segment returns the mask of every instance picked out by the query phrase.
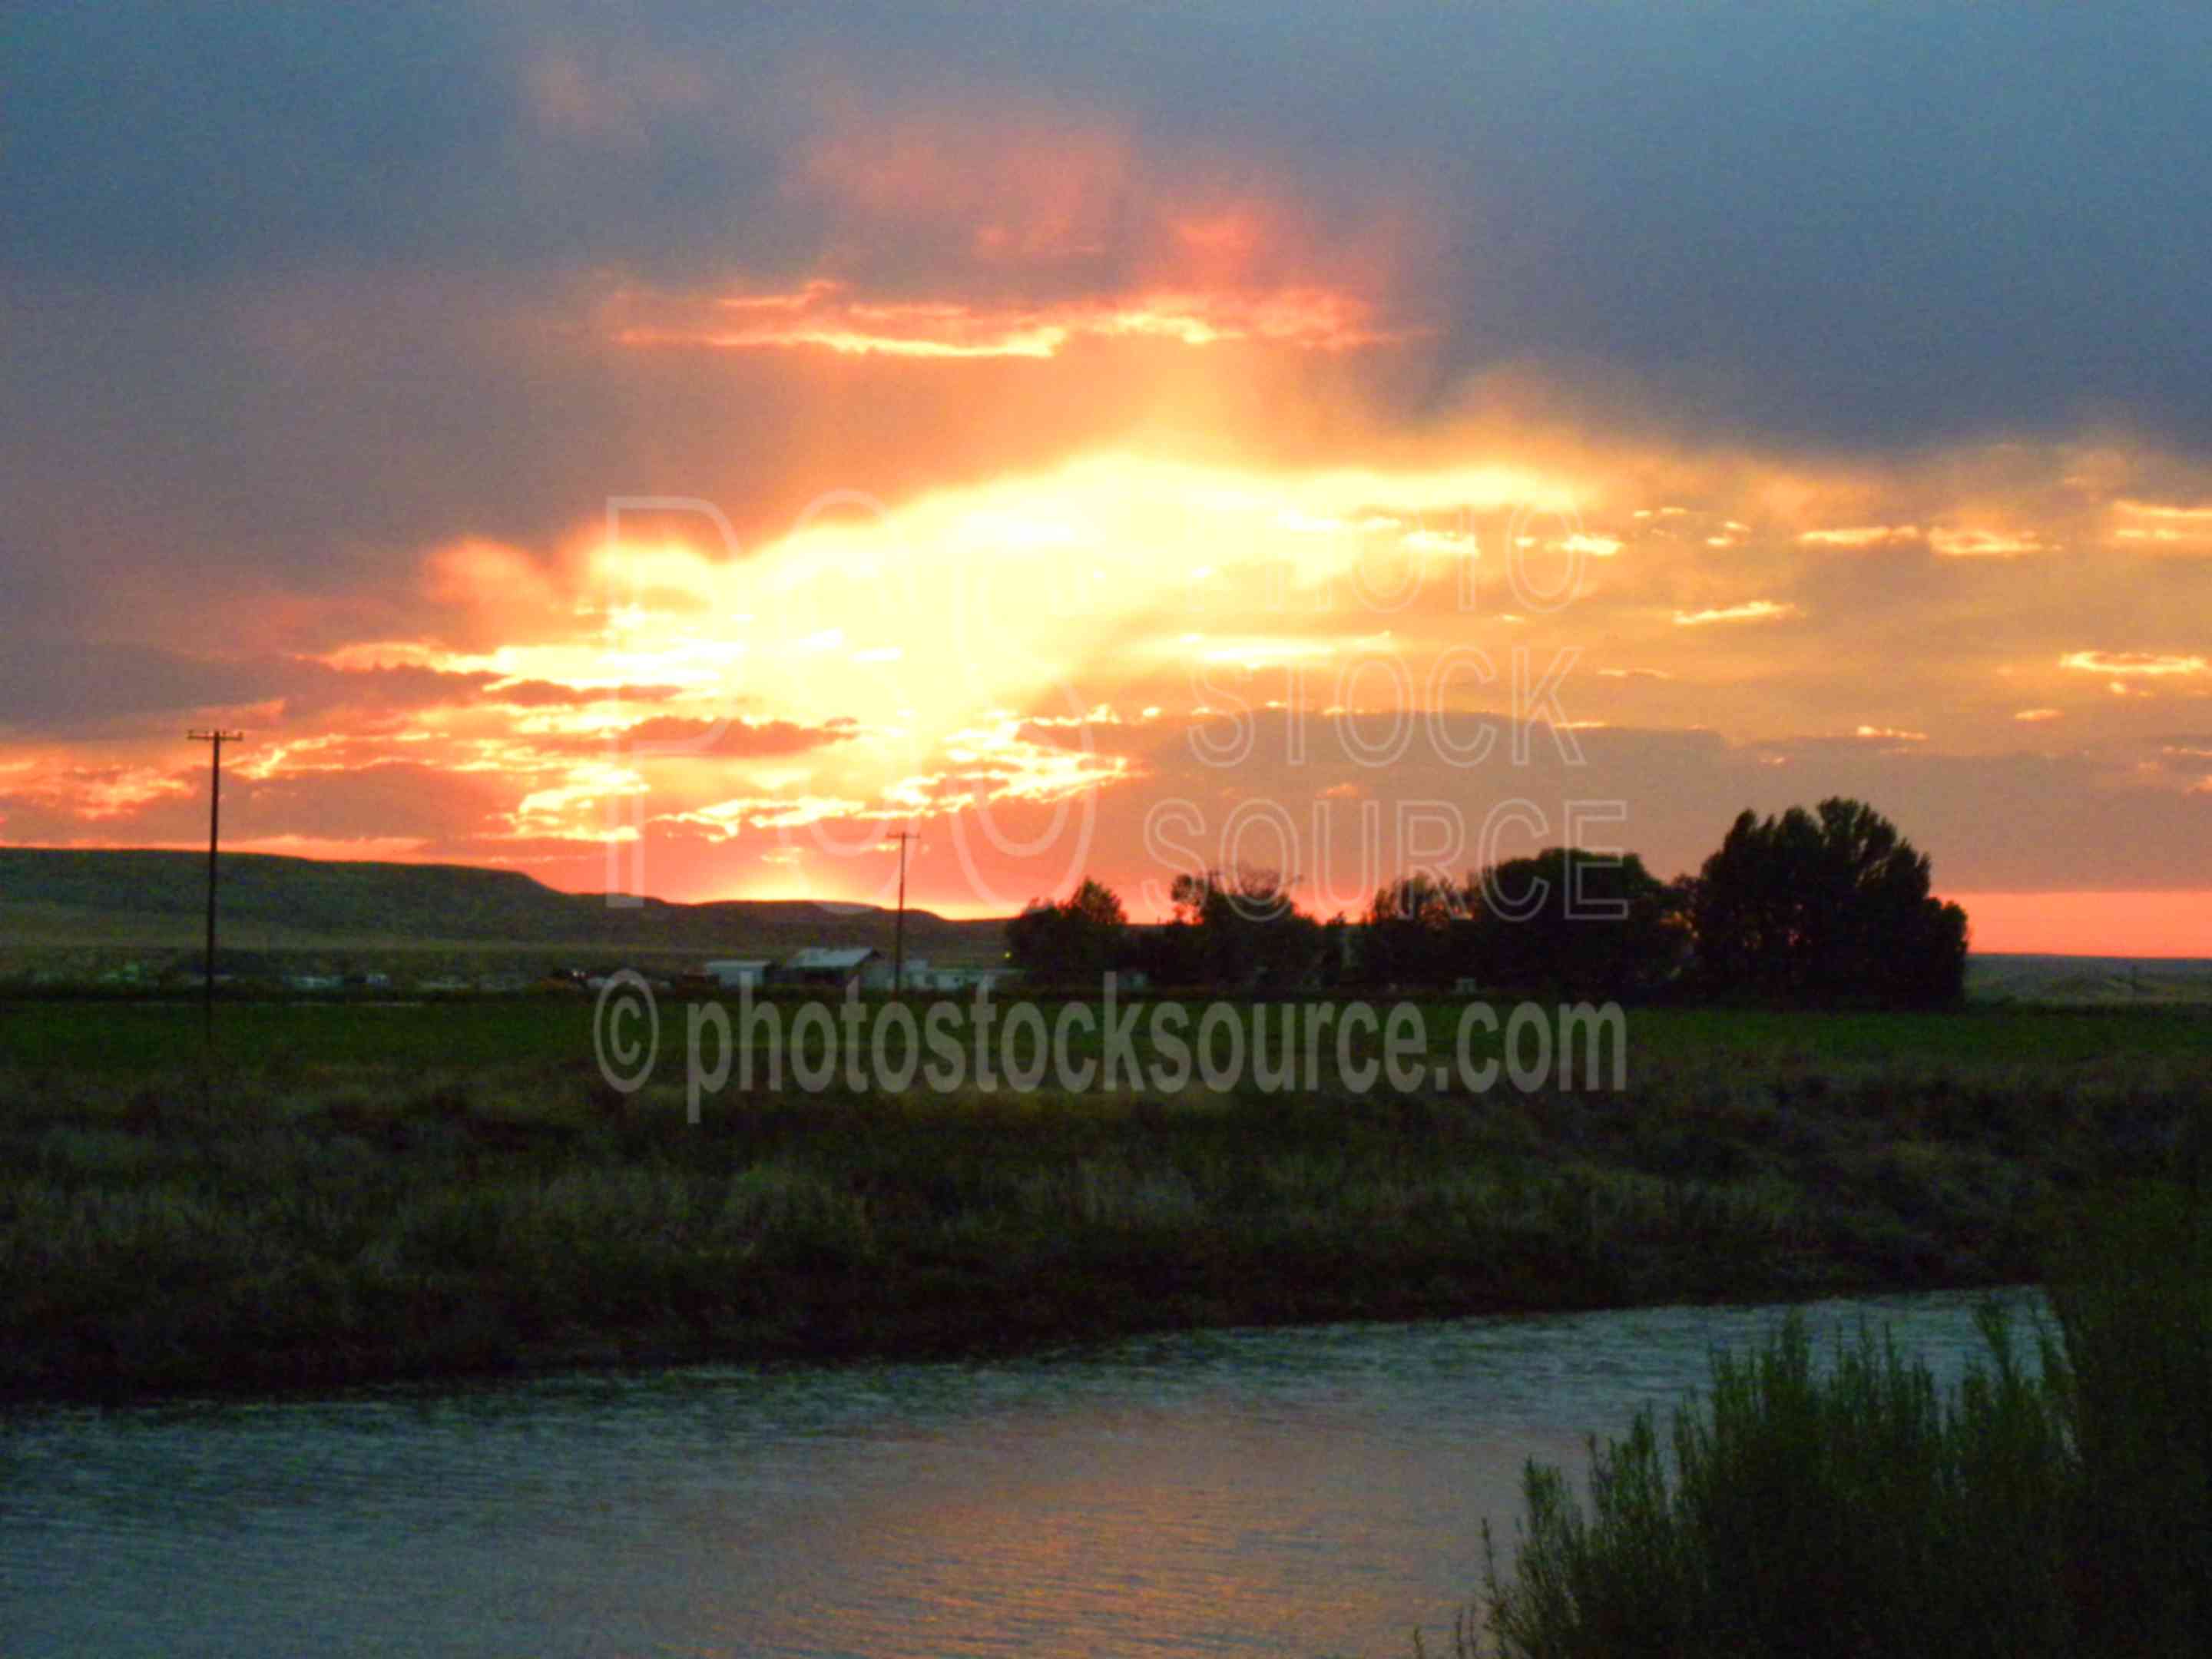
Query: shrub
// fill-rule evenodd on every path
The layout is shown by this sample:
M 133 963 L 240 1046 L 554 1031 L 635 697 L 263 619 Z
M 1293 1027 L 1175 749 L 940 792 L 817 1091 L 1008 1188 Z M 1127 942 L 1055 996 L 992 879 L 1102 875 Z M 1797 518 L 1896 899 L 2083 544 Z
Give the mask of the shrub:
M 2042 1337 L 2039 1370 L 2025 1365 L 2002 1316 L 1992 1306 L 1979 1315 L 1988 1358 L 1943 1395 L 1927 1370 L 1864 1328 L 1820 1372 L 1802 1321 L 1793 1314 L 1765 1348 L 1744 1359 L 1717 1355 L 1711 1397 L 1678 1409 L 1666 1447 L 1647 1408 L 1624 1438 L 1593 1447 L 1587 1515 L 1557 1469 L 1529 1464 L 1517 1571 L 1509 1583 L 1485 1523 L 1486 1626 L 1503 1654 L 1535 1659 L 1629 1655 L 2173 1655 L 2212 1652 L 2212 1230 L 2196 1193 L 2159 1187 L 2097 1211 L 2053 1266 L 2051 1291 L 2062 1337 Z M 1477 1650 L 1472 1616 L 1456 1632 L 1461 1654 Z

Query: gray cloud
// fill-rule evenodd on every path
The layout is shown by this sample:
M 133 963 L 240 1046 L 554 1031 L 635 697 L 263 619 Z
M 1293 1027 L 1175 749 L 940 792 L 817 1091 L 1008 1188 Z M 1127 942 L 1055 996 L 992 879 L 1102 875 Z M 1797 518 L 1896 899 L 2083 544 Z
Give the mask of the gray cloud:
M 245 702 L 271 695 L 278 681 L 272 664 L 219 661 L 167 651 L 94 644 L 57 634 L 14 644 L 0 658 L 0 732 L 91 732 L 118 719 Z
M 707 279 L 809 268 L 852 240 L 790 180 L 805 150 L 852 114 L 1021 106 L 1126 132 L 1135 148 L 1286 184 L 1324 228 L 1348 223 L 1377 192 L 1401 192 L 1438 232 L 1443 265 L 1418 301 L 1439 329 L 1433 386 L 1505 362 L 1595 366 L 1608 396 L 1627 379 L 1673 418 L 1815 442 L 1891 443 L 2115 413 L 2198 445 L 2212 438 L 2212 389 L 2194 369 L 2196 288 L 2212 238 L 2192 161 L 2212 100 L 2197 66 L 2212 57 L 2212 17 L 2193 5 L 2021 11 L 1972 5 L 1364 8 L 1356 25 L 1337 7 L 817 7 L 796 15 L 650 3 L 613 20 L 592 7 L 416 6 L 246 11 L 199 3 L 23 9 L 11 19 L 0 190 L 15 207 L 3 259 L 21 276 L 162 283 L 313 268 L 563 272 L 599 264 Z M 909 224 L 902 258 L 933 244 Z
M 454 672 L 409 665 L 343 671 L 308 658 L 261 655 L 234 658 L 204 656 L 162 648 L 92 642 L 55 632 L 0 657 L 0 732 L 51 736 L 95 736 L 143 729 L 143 717 L 186 714 L 281 701 L 283 720 L 294 726 L 343 711 L 378 714 L 444 706 L 490 704 L 530 707 L 580 704 L 612 695 L 526 682 L 492 692 L 501 676 L 489 672 Z M 653 700 L 666 696 L 666 687 L 622 687 L 622 696 Z

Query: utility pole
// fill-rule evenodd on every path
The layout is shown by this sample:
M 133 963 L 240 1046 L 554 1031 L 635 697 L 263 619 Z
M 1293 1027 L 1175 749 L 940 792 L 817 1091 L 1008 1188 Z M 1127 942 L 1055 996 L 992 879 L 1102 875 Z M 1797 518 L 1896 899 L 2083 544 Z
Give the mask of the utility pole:
M 905 900 L 908 843 L 917 838 L 912 830 L 901 830 L 885 837 L 885 845 L 894 841 L 899 844 L 900 856 L 897 907 L 895 923 L 894 994 L 903 994 L 903 920 Z
M 210 825 L 208 863 L 205 963 L 204 981 L 206 1041 L 212 1044 L 215 998 L 216 933 L 217 854 L 219 834 L 220 765 L 223 743 L 242 740 L 242 732 L 218 729 L 187 731 L 188 739 L 211 743 Z

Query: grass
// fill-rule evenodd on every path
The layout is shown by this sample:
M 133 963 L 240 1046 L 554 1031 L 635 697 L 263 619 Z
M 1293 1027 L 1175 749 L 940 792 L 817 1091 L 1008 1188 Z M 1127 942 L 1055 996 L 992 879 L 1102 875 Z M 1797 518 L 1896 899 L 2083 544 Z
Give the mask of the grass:
M 524 1359 L 948 1351 L 1162 1325 L 1596 1303 L 1616 1295 L 1607 1251 L 1642 1228 L 1664 1227 L 1680 1201 L 1662 1182 L 1511 1159 L 1467 1164 L 1419 1157 L 1395 1118 L 1311 1107 L 1261 1113 L 1243 1103 L 1160 1103 L 1121 1113 L 968 1101 L 896 1107 L 860 1100 L 768 1103 L 689 1129 L 676 1111 L 524 1117 L 447 1085 L 386 1110 L 359 1097 L 211 1122 L 193 1102 L 143 1102 L 137 1121 L 48 1123 L 15 1139 L 0 1199 L 0 1291 L 11 1341 L 1 1363 L 18 1390 L 265 1386 L 506 1366 Z M 1699 1224 L 1741 1245 L 1773 1224 L 1767 1207 L 1713 1194 Z
M 2212 1652 L 2212 1227 L 2201 1192 L 2162 1186 L 2136 1203 L 2094 1213 L 2054 1285 L 2054 1297 L 2065 1333 L 2068 1363 L 2058 1380 L 2080 1465 L 2072 1522 L 2079 1548 L 2068 1567 L 2069 1589 L 2087 1627 L 2100 1633 L 2112 1652 Z
M 1632 1080 L 1741 1066 L 1755 1083 L 1790 1090 L 1894 1067 L 1926 1080 L 1948 1073 L 1962 1086 L 1992 1079 L 2008 1089 L 2035 1077 L 2068 1086 L 2106 1074 L 2133 1079 L 2157 1062 L 2201 1072 L 2212 1065 L 2212 1013 L 2188 1007 L 2038 1010 L 2000 1006 L 1955 1013 L 1822 1012 L 1665 1007 L 1632 1008 L 1628 1015 Z M 461 1066 L 532 1060 L 551 1053 L 589 1058 L 592 1002 L 586 996 L 465 997 L 430 1004 L 392 1005 L 387 1000 L 231 1000 L 220 1009 L 220 1051 L 234 1070 L 383 1061 Z M 196 994 L 189 989 L 172 1000 L 0 1000 L 0 1066 L 114 1075 L 167 1070 L 198 1057 L 202 1028 Z M 1425 1057 L 1450 1060 L 1460 1003 L 1420 1002 Z M 681 1012 L 671 1007 L 658 1078 L 681 1080 Z M 1476 1030 L 1470 1052 L 1481 1058 L 1501 1052 L 1498 1036 Z M 1075 1051 L 1096 1055 L 1102 1042 L 1096 1031 L 1078 1034 Z M 1139 1047 L 1149 1051 L 1149 1027 L 1142 1027 Z
M 1594 1451 L 1587 1517 L 1557 1470 L 1533 1467 L 1525 1481 L 1528 1513 L 1515 1581 L 1503 1582 L 1487 1529 L 1489 1623 L 1504 1653 L 1526 1656 L 1787 1654 L 1808 1656 L 2029 1654 L 2052 1650 L 2059 1619 L 2049 1523 L 2061 1487 L 2063 1428 L 2047 1395 L 2018 1362 L 2009 1332 L 1987 1325 L 1993 1363 L 1947 1401 L 1926 1371 L 1866 1331 L 1820 1374 L 1802 1323 L 1792 1319 L 1768 1348 L 1747 1358 L 1717 1358 L 1711 1398 L 1676 1414 L 1667 1443 L 1647 1410 L 1624 1438 Z
M 1960 1016 L 2017 1042 L 2011 1057 L 1980 1060 L 1941 1023 L 1636 1011 L 1624 1091 L 1318 1090 L 907 1094 L 726 1088 L 687 1124 L 678 1012 L 665 1009 L 661 1063 L 639 1093 L 617 1094 L 598 1075 L 586 1000 L 541 999 L 398 1006 L 225 1006 L 216 1062 L 199 1064 L 198 1009 L 106 1003 L 0 1006 L 0 1390 L 22 1398 L 295 1387 L 571 1364 L 967 1352 L 1193 1325 L 1439 1315 L 2011 1282 L 2035 1276 L 2051 1221 L 2090 1191 L 2191 1166 L 2208 1066 L 2201 1027 L 2137 1010 L 2106 1018 Z M 1425 1010 L 1427 1054 L 1450 1054 L 1455 1010 Z
M 1484 1623 L 1498 1652 L 1522 1659 L 1778 1653 L 1846 1659 L 1860 1656 L 2185 1655 L 2212 1651 L 2212 1234 L 2197 1191 L 2154 1182 L 2091 1210 L 2083 1230 L 2052 1265 L 2058 1331 L 2042 1334 L 2039 1365 L 2025 1364 L 2014 1334 L 1993 1310 L 1982 1316 L 1988 1358 L 1945 1395 L 1926 1370 L 1866 1330 L 1820 1368 L 1801 1322 L 1792 1319 L 1763 1352 L 1716 1358 L 1711 1395 L 1676 1411 L 1665 1443 L 1648 1409 L 1622 1438 L 1594 1447 L 1586 1510 L 1557 1469 L 1530 1464 L 1516 1571 L 1504 1575 L 1487 1524 Z M 1472 1611 L 1455 1632 L 1462 1656 L 1482 1650 Z

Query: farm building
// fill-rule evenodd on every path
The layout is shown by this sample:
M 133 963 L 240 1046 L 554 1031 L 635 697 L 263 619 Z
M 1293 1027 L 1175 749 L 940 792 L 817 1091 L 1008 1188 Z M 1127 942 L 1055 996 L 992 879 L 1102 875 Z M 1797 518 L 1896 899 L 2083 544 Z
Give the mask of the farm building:
M 856 981 L 862 990 L 890 989 L 892 975 L 892 964 L 884 952 L 871 947 L 805 947 L 795 952 L 771 971 L 769 982 L 778 985 L 841 988 Z
M 710 960 L 704 964 L 705 974 L 722 989 L 759 988 L 766 982 L 771 966 L 769 960 L 765 958 Z
M 903 965 L 903 988 L 910 991 L 966 993 L 982 986 L 995 989 L 1017 970 L 1003 965 L 933 967 L 927 960 L 908 958 Z

